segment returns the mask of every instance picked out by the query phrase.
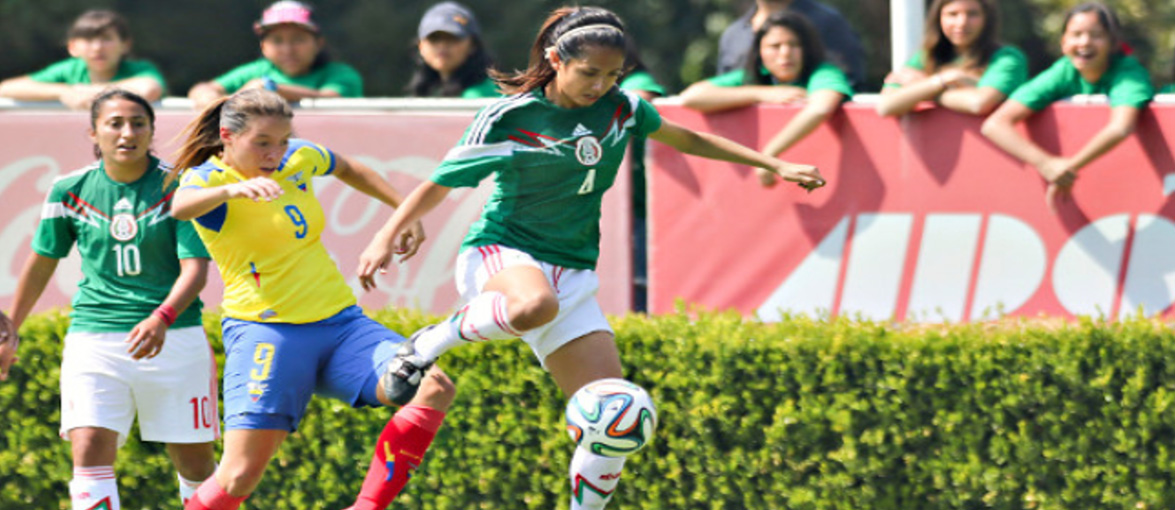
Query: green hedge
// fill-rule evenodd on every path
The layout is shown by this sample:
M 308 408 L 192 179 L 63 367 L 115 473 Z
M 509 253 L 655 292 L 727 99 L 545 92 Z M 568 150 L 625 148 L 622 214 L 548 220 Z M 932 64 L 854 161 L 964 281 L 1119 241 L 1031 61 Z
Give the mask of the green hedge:
M 613 508 L 750 509 L 1015 509 L 1173 508 L 1175 500 L 1175 338 L 1163 323 L 1139 319 L 1111 324 L 1089 321 L 1071 324 L 1044 321 L 914 328 L 839 320 L 830 323 L 797 318 L 773 326 L 746 321 L 732 314 L 704 314 L 657 317 L 631 316 L 614 320 L 629 377 L 649 389 L 659 407 L 661 427 L 652 446 L 630 459 Z M 520 341 L 459 348 L 442 362 L 458 384 L 459 397 L 427 460 L 393 508 L 448 509 L 565 509 L 568 505 L 566 466 L 572 450 L 562 426 L 563 399 Z M 0 508 L 68 508 L 69 448 L 57 438 L 59 344 L 67 323 L 62 316 L 49 313 L 26 323 L 20 362 L 8 382 L 0 384 Z M 316 398 L 301 430 L 289 439 L 247 509 L 345 508 L 356 492 L 369 459 L 371 443 L 390 414 L 385 410 L 351 410 L 333 401 Z M 160 446 L 131 440 L 121 453 L 117 471 L 125 508 L 175 508 L 174 475 Z M 401 331 L 412 331 L 431 318 L 414 313 L 382 312 L 377 319 Z M 220 344 L 215 318 L 208 317 L 210 335 Z

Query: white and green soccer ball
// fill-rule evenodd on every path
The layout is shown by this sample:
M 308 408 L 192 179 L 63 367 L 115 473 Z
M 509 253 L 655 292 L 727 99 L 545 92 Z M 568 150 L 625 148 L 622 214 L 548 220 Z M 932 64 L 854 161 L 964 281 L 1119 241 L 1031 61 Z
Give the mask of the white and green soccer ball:
M 649 395 L 643 388 L 624 379 L 610 378 L 595 381 L 584 386 L 571 397 L 566 409 L 566 423 L 569 434 L 579 447 L 596 454 L 611 457 L 626 456 L 641 449 L 651 440 L 657 424 L 656 410 Z

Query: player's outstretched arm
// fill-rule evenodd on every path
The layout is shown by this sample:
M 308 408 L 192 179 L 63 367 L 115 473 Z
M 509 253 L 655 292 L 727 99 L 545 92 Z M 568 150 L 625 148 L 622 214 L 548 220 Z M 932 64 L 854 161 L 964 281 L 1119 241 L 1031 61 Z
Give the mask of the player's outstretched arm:
M 811 190 L 822 186 L 826 183 L 815 166 L 786 162 L 766 155 L 720 136 L 708 133 L 694 131 L 664 119 L 661 128 L 648 136 L 653 139 L 671 146 L 686 154 L 763 168 L 775 173 L 785 180 L 796 183 L 806 189 Z
M 376 235 L 361 255 L 357 272 L 364 290 L 371 290 L 375 288 L 374 276 L 376 272 L 385 273 L 394 252 L 403 254 L 401 262 L 410 256 L 405 245 L 395 246 L 397 239 L 402 239 L 401 235 L 408 226 L 419 222 L 422 217 L 442 202 L 452 188 L 440 185 L 430 181 L 425 181 L 411 192 L 401 205 L 395 211 L 392 216 Z
M 350 157 L 338 155 L 338 161 L 333 174 L 349 186 L 394 208 L 399 207 L 403 201 L 402 195 L 386 180 L 368 166 Z M 400 245 L 397 251 L 403 254 L 401 259 L 407 259 L 416 253 L 426 237 L 422 224 L 417 220 L 403 230 L 399 238 Z

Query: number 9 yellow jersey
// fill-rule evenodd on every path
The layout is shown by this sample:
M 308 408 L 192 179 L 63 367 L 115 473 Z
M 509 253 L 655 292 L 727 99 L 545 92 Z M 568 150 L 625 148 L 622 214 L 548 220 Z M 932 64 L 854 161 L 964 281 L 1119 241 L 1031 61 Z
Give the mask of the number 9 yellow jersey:
M 325 147 L 303 140 L 293 139 L 279 167 L 270 177 L 282 186 L 284 194 L 270 202 L 234 198 L 192 222 L 220 271 L 226 287 L 222 306 L 226 316 L 247 321 L 291 323 L 309 323 L 327 318 L 356 303 L 354 295 L 320 239 L 325 223 L 325 215 L 314 193 L 312 177 L 330 175 L 335 167 L 336 155 Z M 247 179 L 214 155 L 204 164 L 184 172 L 179 188 L 210 188 Z

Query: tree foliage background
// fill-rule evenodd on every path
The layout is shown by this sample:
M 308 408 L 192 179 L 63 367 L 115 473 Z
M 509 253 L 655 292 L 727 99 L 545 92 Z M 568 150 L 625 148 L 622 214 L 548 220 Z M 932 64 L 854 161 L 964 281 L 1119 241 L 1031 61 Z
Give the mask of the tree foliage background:
M 66 56 L 63 35 L 76 16 L 88 8 L 110 8 L 125 14 L 131 22 L 136 55 L 154 61 L 163 70 L 173 95 L 184 95 L 192 84 L 215 77 L 235 66 L 259 57 L 259 48 L 251 27 L 269 1 L 249 0 L 152 1 L 144 0 L 0 0 L 0 76 L 6 77 L 30 73 Z M 579 2 L 611 8 L 624 18 L 650 69 L 673 92 L 713 74 L 718 37 L 723 29 L 753 4 L 752 0 L 599 0 Z M 364 75 L 368 96 L 399 96 L 411 75 L 414 37 L 419 18 L 434 0 L 312 0 L 334 58 L 350 63 Z M 524 66 L 529 47 L 541 22 L 553 8 L 577 2 L 565 0 L 463 0 L 477 14 L 489 46 L 502 68 L 512 69 Z M 1150 69 L 1157 85 L 1175 81 L 1175 2 L 1148 0 L 1105 0 L 1119 14 L 1135 53 Z M 999 0 L 1004 40 L 1019 46 L 1030 56 L 1033 72 L 1041 70 L 1059 56 L 1059 35 L 1064 11 L 1079 0 Z M 860 34 L 869 54 L 867 90 L 877 90 L 890 65 L 889 0 L 822 0 L 843 12 Z

